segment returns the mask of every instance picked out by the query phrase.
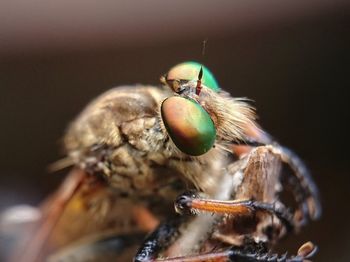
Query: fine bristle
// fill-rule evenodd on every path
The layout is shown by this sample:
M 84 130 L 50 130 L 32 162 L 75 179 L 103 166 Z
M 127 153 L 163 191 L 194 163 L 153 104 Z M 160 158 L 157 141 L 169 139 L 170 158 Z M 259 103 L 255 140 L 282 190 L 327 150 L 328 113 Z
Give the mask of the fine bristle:
M 242 98 L 232 98 L 228 93 L 224 92 L 217 93 L 210 90 L 206 88 L 206 89 L 202 91 L 202 96 L 200 100 L 201 105 L 207 110 L 212 117 L 215 124 L 217 128 L 218 139 L 224 141 L 230 142 L 239 140 L 240 141 L 244 141 L 247 136 L 247 129 L 259 129 L 255 121 L 256 117 L 254 108 L 247 103 L 248 99 Z

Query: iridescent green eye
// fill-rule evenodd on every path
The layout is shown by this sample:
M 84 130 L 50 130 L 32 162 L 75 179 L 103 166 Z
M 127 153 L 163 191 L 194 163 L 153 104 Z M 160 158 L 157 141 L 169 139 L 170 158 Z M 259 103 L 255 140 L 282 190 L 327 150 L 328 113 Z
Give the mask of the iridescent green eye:
M 220 89 L 218 84 L 212 73 L 209 70 L 209 69 L 196 62 L 188 61 L 190 62 L 185 62 L 177 65 L 170 69 L 167 75 L 166 79 L 169 83 L 170 82 L 174 80 L 186 81 L 197 80 L 198 76 L 201 66 L 203 67 L 203 72 L 202 83 L 209 88 L 217 92 Z
M 204 154 L 212 148 L 216 137 L 216 130 L 213 122 L 208 113 L 197 103 L 195 101 L 178 96 L 173 96 L 164 100 L 161 106 L 161 116 L 168 134 L 176 146 L 183 152 L 189 155 L 196 156 Z

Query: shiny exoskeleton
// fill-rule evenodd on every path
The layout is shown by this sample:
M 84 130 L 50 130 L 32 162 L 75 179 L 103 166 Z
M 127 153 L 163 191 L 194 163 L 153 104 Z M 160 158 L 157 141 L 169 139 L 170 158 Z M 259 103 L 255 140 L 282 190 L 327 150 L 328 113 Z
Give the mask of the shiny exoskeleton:
M 153 231 L 143 242 L 136 254 L 135 261 L 242 261 L 300 261 L 311 256 L 315 249 L 311 244 L 304 244 L 295 257 L 275 256 L 268 253 L 270 248 L 289 232 L 296 231 L 308 221 L 318 218 L 321 212 L 317 188 L 301 160 L 292 152 L 278 144 L 256 124 L 254 110 L 244 99 L 234 98 L 221 89 L 208 69 L 194 62 L 186 62 L 171 69 L 161 80 L 162 86 L 125 86 L 111 89 L 90 103 L 69 127 L 64 138 L 64 143 L 67 154 L 66 162 L 73 164 L 77 167 L 70 176 L 76 176 L 73 188 L 62 202 L 59 218 L 54 218 L 50 201 L 46 206 L 43 218 L 54 220 L 45 229 L 41 229 L 40 245 L 34 248 L 29 245 L 26 250 L 37 249 L 31 253 L 34 261 L 50 256 L 51 261 L 69 261 L 70 257 L 82 262 L 88 248 L 94 261 L 129 260 L 122 253 L 121 243 L 127 242 L 123 236 L 138 235 Z M 111 256 L 97 248 L 100 239 L 106 239 L 105 246 L 115 251 Z M 286 191 L 290 191 L 294 199 L 293 205 L 285 203 L 281 196 Z M 282 165 L 288 167 L 293 172 L 283 172 Z M 80 239 L 85 239 L 74 246 L 67 246 Z M 55 197 L 52 204 L 63 198 Z

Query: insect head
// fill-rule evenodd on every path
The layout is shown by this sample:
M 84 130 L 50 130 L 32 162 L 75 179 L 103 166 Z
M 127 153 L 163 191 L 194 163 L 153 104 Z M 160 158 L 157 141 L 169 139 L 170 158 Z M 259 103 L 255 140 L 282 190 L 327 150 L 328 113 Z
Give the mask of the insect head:
M 184 153 L 193 156 L 198 156 L 204 154 L 212 148 L 215 142 L 216 136 L 216 129 L 213 121 L 208 113 L 196 100 L 186 96 L 179 96 L 193 86 L 196 87 L 195 95 L 199 95 L 203 83 L 206 87 L 216 92 L 220 90 L 216 80 L 211 72 L 207 68 L 196 62 L 185 62 L 172 67 L 162 80 L 168 86 L 179 95 L 168 97 L 162 102 L 161 109 L 161 117 L 165 127 L 169 135 L 176 147 Z

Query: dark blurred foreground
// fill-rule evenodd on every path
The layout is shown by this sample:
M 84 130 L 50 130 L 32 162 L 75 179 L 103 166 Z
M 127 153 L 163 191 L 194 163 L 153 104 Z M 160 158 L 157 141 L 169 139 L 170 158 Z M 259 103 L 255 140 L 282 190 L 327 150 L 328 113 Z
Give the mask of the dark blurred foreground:
M 321 247 L 316 261 L 350 261 L 348 251 L 350 247 L 348 218 L 350 211 L 346 202 L 350 198 L 348 162 L 347 133 L 345 126 L 348 118 L 349 86 L 349 6 L 345 4 L 312 12 L 313 8 L 296 10 L 284 18 L 280 15 L 278 19 L 265 21 L 254 12 L 239 16 L 240 20 L 229 13 L 235 13 L 235 5 L 226 4 L 213 11 L 219 17 L 221 9 L 224 15 L 215 23 L 215 17 L 204 16 L 200 9 L 186 12 L 187 17 L 179 16 L 180 26 L 185 18 L 190 28 L 178 28 L 175 23 L 158 28 L 162 23 L 162 16 L 157 13 L 147 14 L 142 18 L 137 6 L 128 13 L 134 22 L 115 29 L 117 33 L 111 36 L 103 30 L 98 41 L 79 35 L 79 28 L 65 38 L 64 29 L 47 33 L 51 38 L 45 43 L 45 34 L 39 34 L 37 46 L 35 40 L 35 34 L 28 38 L 28 48 L 14 37 L 12 49 L 10 40 L 0 43 L 0 116 L 1 130 L 0 143 L 2 147 L 0 154 L 0 209 L 19 203 L 37 204 L 58 185 L 64 174 L 47 174 L 46 166 L 63 156 L 59 154 L 60 140 L 66 126 L 90 99 L 113 86 L 136 83 L 157 84 L 159 76 L 177 63 L 188 60 L 202 60 L 215 74 L 221 86 L 235 96 L 245 96 L 255 100 L 261 124 L 283 144 L 295 150 L 307 163 L 320 187 L 324 211 L 321 221 L 311 224 L 299 236 L 288 238 L 283 244 L 283 249 L 294 251 L 305 241 L 312 240 Z M 205 58 L 201 57 L 201 41 L 209 37 Z M 167 10 L 174 19 L 176 10 L 158 6 L 161 15 Z M 144 26 L 138 19 L 138 15 L 142 21 L 154 21 Z M 118 24 L 119 16 L 110 18 Z M 13 24 L 15 30 L 22 27 Z M 250 22 L 245 25 L 245 16 Z M 31 28 L 29 24 L 27 32 L 28 36 Z M 196 19 L 203 19 L 199 24 Z

